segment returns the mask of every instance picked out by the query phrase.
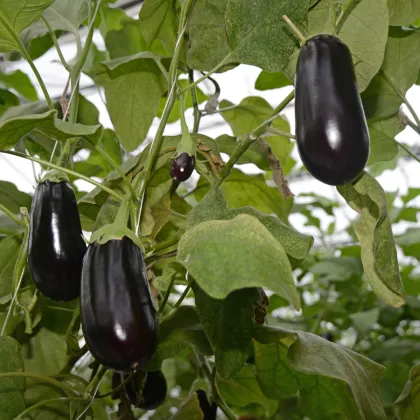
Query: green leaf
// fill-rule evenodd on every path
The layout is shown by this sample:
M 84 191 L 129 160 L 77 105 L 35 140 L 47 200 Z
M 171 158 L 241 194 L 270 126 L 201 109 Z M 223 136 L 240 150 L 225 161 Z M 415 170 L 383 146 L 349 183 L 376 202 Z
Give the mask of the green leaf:
M 363 334 L 367 332 L 372 328 L 373 324 L 378 321 L 379 313 L 379 308 L 375 308 L 368 311 L 360 312 L 355 313 L 350 315 L 351 320 L 352 319 L 354 326 L 359 333 Z
M 19 237 L 14 236 L 12 237 L 8 237 L 0 241 L 0 303 L 2 304 L 6 303 L 11 300 L 12 294 L 12 288 L 13 274 L 14 268 L 19 251 L 21 242 Z
M 387 162 L 392 160 L 398 156 L 399 148 L 395 140 L 396 135 L 401 131 L 399 124 L 398 118 L 396 115 L 386 119 L 374 121 L 369 121 L 368 124 L 370 135 L 370 153 L 368 163 L 370 165 L 380 162 Z
M 280 88 L 287 86 L 292 85 L 292 81 L 282 72 L 272 73 L 262 71 L 258 77 L 255 83 L 255 89 L 265 91 L 263 90 L 268 90 Z
M 409 378 L 402 392 L 398 398 L 395 402 L 395 412 L 399 420 L 414 420 L 418 419 L 418 414 L 420 390 L 419 388 L 420 384 L 420 365 L 417 364 L 411 369 L 409 374 Z
M 419 242 L 420 228 L 408 228 L 405 233 L 396 237 L 395 240 L 396 244 L 400 246 L 403 250 L 405 255 L 414 257 L 419 259 L 420 244 Z
M 274 110 L 266 100 L 260 97 L 251 96 L 244 99 L 234 108 L 221 113 L 223 117 L 229 124 L 235 136 L 240 136 L 250 132 L 272 116 Z M 290 169 L 293 165 L 291 157 L 291 153 L 294 145 L 288 137 L 282 136 L 275 135 L 264 138 L 269 144 L 273 152 L 280 161 L 283 167 Z M 270 169 L 268 158 L 263 145 L 257 139 L 241 157 L 238 161 L 238 164 L 249 163 L 254 163 L 262 169 L 266 170 Z M 237 147 L 236 139 L 226 135 L 222 135 L 217 140 L 221 152 L 231 155 Z M 290 126 L 287 120 L 280 117 L 272 122 L 272 127 L 288 133 L 290 132 Z M 233 106 L 230 101 L 223 100 L 220 104 L 221 109 Z
M 303 259 L 305 259 L 313 243 L 313 239 L 311 236 L 303 235 L 281 222 L 278 218 L 261 213 L 257 210 L 248 206 L 235 209 L 228 209 L 227 203 L 223 195 L 220 190 L 216 191 L 211 190 L 189 214 L 187 220 L 187 228 L 190 228 L 201 222 L 212 220 L 229 220 L 234 218 L 240 214 L 248 214 L 257 218 L 270 232 L 273 236 L 282 246 L 286 252 L 293 268 L 297 267 Z
M 402 103 L 404 97 L 407 91 L 415 82 L 419 73 L 420 64 L 416 58 L 420 51 L 420 34 L 416 31 L 408 31 L 398 27 L 390 27 L 388 39 L 386 46 L 384 61 L 380 71 L 371 82 L 368 88 L 362 95 L 364 109 L 367 118 L 381 118 L 388 117 L 397 113 Z M 391 79 L 392 87 L 388 79 Z
M 20 70 L 17 70 L 11 73 L 0 73 L 0 83 L 7 88 L 12 88 L 22 96 L 30 101 L 34 101 L 38 100 L 38 96 L 36 91 L 28 76 Z
M 0 118 L 6 111 L 6 110 L 12 107 L 19 106 L 20 102 L 19 98 L 16 95 L 9 91 L 5 89 L 0 89 Z
M 366 278 L 375 293 L 388 304 L 398 307 L 405 303 L 405 292 L 400 277 L 397 255 L 390 223 L 387 213 L 387 201 L 385 193 L 379 183 L 366 172 L 355 184 L 337 187 L 338 191 L 353 209 L 360 214 L 359 219 L 354 222 L 354 229 L 361 245 L 361 256 Z
M 52 4 L 54 0 L 16 0 L 12 2 L 9 0 L 0 0 L 0 52 L 6 52 L 19 50 L 19 39 L 21 31 L 30 25 L 41 17 L 44 12 L 44 10 Z
M 112 30 L 108 31 L 105 40 L 106 46 L 112 60 L 113 59 L 128 56 L 147 50 L 147 44 L 142 34 L 141 22 L 137 20 L 125 18 L 122 24 L 122 28 L 118 30 Z
M 291 267 L 284 249 L 257 218 L 244 214 L 240 214 L 231 220 L 225 221 L 213 220 L 200 223 L 187 231 L 179 241 L 177 260 L 183 264 L 204 291 L 213 298 L 224 299 L 233 291 L 249 287 L 266 287 L 289 301 L 296 309 L 300 309 L 300 303 L 293 277 Z
M 196 393 L 194 392 L 179 408 L 175 414 L 171 418 L 171 420 L 181 420 L 185 419 L 192 420 L 204 420 L 204 414 L 201 408 L 200 409 L 200 404 Z
M 176 3 L 172 0 L 146 0 L 142 6 L 140 11 L 139 18 L 141 24 L 143 35 L 149 46 L 157 39 L 161 40 L 166 51 L 170 55 L 172 55 L 175 48 L 177 37 L 177 22 Z
M 32 197 L 28 194 L 20 191 L 13 183 L 6 181 L 0 181 L 0 203 L 15 214 L 19 214 L 21 206 L 30 209 L 31 205 Z
M 286 14 L 300 29 L 305 30 L 307 22 L 309 0 L 285 0 L 281 2 L 274 0 L 261 0 L 257 2 L 253 0 L 229 0 L 226 11 L 226 33 L 231 50 L 235 52 L 235 56 L 240 62 L 257 66 L 266 71 L 273 72 L 281 71 L 287 64 L 296 44 L 296 37 L 281 17 Z
M 120 58 L 95 65 L 90 74 L 98 84 L 104 85 L 108 110 L 123 148 L 129 151 L 136 149 L 144 140 L 159 106 L 160 98 L 167 89 L 166 80 L 158 64 L 161 60 L 161 56 L 148 52 L 142 52 L 132 56 Z
M 358 258 L 346 257 L 334 258 L 336 257 L 330 257 L 332 258 L 327 258 L 311 266 L 309 270 L 314 274 L 320 275 L 325 281 L 330 282 L 340 282 L 350 280 L 354 276 L 360 276 L 363 272 L 362 267 Z
M 21 116 L 4 120 L 0 122 L 0 150 L 6 150 L 10 149 L 18 143 L 20 139 L 27 135 L 34 130 L 38 130 L 53 140 L 63 141 L 71 138 L 82 137 L 94 144 L 99 140 L 102 134 L 102 128 L 100 125 L 90 126 L 86 126 L 79 124 L 66 122 L 58 118 L 56 109 L 42 114 Z
M 338 35 L 349 47 L 353 57 L 359 90 L 361 93 L 365 90 L 382 65 L 388 34 L 388 13 L 387 0 L 364 0 L 356 3 L 342 25 Z M 336 0 L 322 0 L 310 11 L 308 24 L 309 28 L 308 32 L 310 36 L 316 35 L 320 33 L 331 33 L 331 20 L 330 9 L 332 5 L 336 4 Z M 294 75 L 296 65 L 290 69 L 289 65 L 287 70 L 292 70 Z
M 50 402 L 41 406 L 37 409 L 31 409 L 30 414 L 32 420 L 67 420 L 69 417 L 69 405 L 67 401 L 61 401 L 59 400 L 55 402 Z M 35 404 L 50 399 L 63 397 L 63 393 L 59 390 L 38 382 L 31 382 L 27 387 L 25 391 L 25 399 L 27 407 L 30 407 Z
M 302 412 L 314 420 L 321 420 L 333 418 L 362 419 L 381 419 L 385 418 L 379 395 L 379 381 L 384 372 L 384 368 L 372 361 L 350 350 L 332 343 L 320 337 L 310 333 L 284 330 L 279 328 L 263 326 L 257 327 L 254 346 L 258 379 L 267 395 L 272 398 L 277 398 L 292 394 L 299 390 L 300 399 L 299 406 Z
M 101 20 L 100 19 L 99 29 L 104 40 L 106 40 L 107 33 L 112 30 L 119 31 L 123 26 L 123 22 L 130 19 L 124 11 L 124 10 L 120 8 L 110 7 L 102 7 L 100 12 L 100 16 Z
M 257 413 L 262 416 L 272 416 L 276 410 L 278 403 L 277 401 L 266 397 L 262 391 L 256 377 L 256 375 L 252 365 L 246 364 L 242 369 L 235 377 L 228 380 L 218 379 L 218 383 L 221 395 L 229 404 L 235 408 L 235 411 L 243 411 L 245 415 L 250 413 L 252 406 L 257 406 Z
M 399 26 L 407 26 L 413 22 L 413 20 L 420 16 L 420 0 L 388 0 L 388 4 L 390 25 Z
M 188 23 L 189 43 L 190 43 L 187 57 L 187 62 L 189 67 L 197 70 L 208 71 L 220 63 L 231 51 L 227 40 L 226 29 L 225 16 L 228 3 L 226 0 L 197 0 L 192 4 L 189 15 Z M 225 69 L 230 68 L 235 66 L 235 58 L 233 57 L 225 61 Z
M 25 377 L 16 377 L 14 378 L 5 378 L 0 380 L 0 407 L 2 420 L 12 420 L 21 412 L 25 409 L 25 402 L 23 397 L 23 393 L 25 389 Z M 20 345 L 16 340 L 10 337 L 0 337 L 0 373 L 16 372 L 20 372 L 24 370 L 23 362 L 20 353 Z
M 248 348 L 251 342 L 255 323 L 254 318 L 255 309 L 260 298 L 259 289 L 251 288 L 235 291 L 228 295 L 226 299 L 222 300 L 214 299 L 209 296 L 198 286 L 194 283 L 193 287 L 197 311 L 207 336 L 214 349 L 217 371 L 224 379 L 228 379 L 236 375 L 242 368 L 248 357 Z M 231 316 L 234 312 L 235 316 Z
M 195 307 L 191 306 L 181 306 L 168 318 L 162 321 L 160 325 L 160 339 L 158 347 L 152 359 L 147 366 L 147 370 L 159 370 L 163 360 L 172 358 L 179 354 L 189 345 L 193 345 L 201 353 L 207 355 L 211 355 L 212 351 L 211 347 L 205 334 L 197 313 Z

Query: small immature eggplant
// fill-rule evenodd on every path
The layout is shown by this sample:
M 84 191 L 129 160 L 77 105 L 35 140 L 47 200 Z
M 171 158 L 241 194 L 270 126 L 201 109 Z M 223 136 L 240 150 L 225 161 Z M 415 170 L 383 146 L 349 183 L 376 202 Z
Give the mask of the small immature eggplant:
M 296 89 L 295 109 L 296 121 L 296 140 L 301 158 L 308 171 L 317 179 L 329 185 L 342 185 L 354 181 L 362 172 L 369 157 L 369 134 L 361 99 L 359 94 L 350 50 L 341 40 L 336 37 L 328 35 L 319 35 L 310 39 L 302 46 L 298 60 L 295 85 Z
M 185 181 L 190 178 L 195 166 L 195 158 L 193 155 L 191 156 L 187 153 L 181 153 L 180 155 L 173 159 L 170 168 L 170 175 L 173 179 L 175 181 L 181 182 Z
M 167 394 L 167 383 L 165 377 L 161 371 L 151 371 L 153 372 L 148 372 L 142 389 L 141 390 L 141 375 L 137 374 L 125 385 L 123 389 L 128 399 L 135 407 L 147 410 L 153 410 L 163 403 Z M 126 380 L 129 374 L 114 371 L 112 379 L 112 385 L 113 389 L 120 385 L 125 380 Z
M 82 237 L 82 230 L 74 191 L 66 181 L 56 182 L 47 180 L 37 185 L 32 202 L 28 250 L 28 264 L 30 273 L 35 284 L 42 294 L 56 301 L 69 301 L 78 297 L 80 293 L 81 275 L 83 259 L 86 249 L 86 245 Z
M 157 314 L 152 299 L 146 274 L 146 267 L 141 250 L 127 235 L 120 239 L 111 239 L 104 243 L 93 242 L 89 246 L 84 259 L 82 274 L 81 303 L 81 318 L 84 335 L 89 349 L 96 360 L 102 364 L 117 371 L 131 371 L 135 369 L 142 369 L 152 357 L 158 344 L 158 323 Z

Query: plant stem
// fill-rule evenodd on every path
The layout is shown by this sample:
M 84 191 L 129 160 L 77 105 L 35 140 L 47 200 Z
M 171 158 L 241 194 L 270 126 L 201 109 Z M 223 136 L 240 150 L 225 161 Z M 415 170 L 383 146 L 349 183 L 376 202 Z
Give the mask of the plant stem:
M 80 382 L 86 386 L 90 383 L 80 376 L 72 374 L 60 374 L 58 375 L 54 375 L 53 378 L 60 379 L 65 379 L 70 378 L 76 380 Z
M 124 201 L 124 197 L 117 193 L 111 189 L 96 181 L 79 173 L 59 166 L 37 158 L 27 155 L 23 153 L 11 151 L 6 151 L 0 150 L 0 153 L 8 154 L 31 160 L 38 163 L 42 165 L 50 166 L 50 167 L 61 171 L 74 177 L 82 179 L 87 182 L 101 189 L 120 201 Z
M 273 127 L 269 127 L 268 130 L 268 132 L 282 136 L 294 139 L 296 138 L 295 135 L 291 134 L 275 128 Z
M 46 405 L 50 403 L 62 401 L 66 402 L 69 401 L 84 401 L 86 400 L 82 398 L 78 398 L 60 397 L 59 398 L 55 398 L 44 400 L 41 401 L 29 407 L 19 414 L 14 420 L 18 420 L 22 418 L 26 415 L 31 411 L 40 407 Z
M 223 412 L 229 420 L 236 420 L 237 418 L 236 416 L 230 408 L 226 403 L 222 397 L 218 388 L 217 383 L 216 370 L 216 366 L 214 366 L 213 369 L 211 378 L 212 390 L 212 396 L 215 402 Z
M 283 19 L 287 24 L 296 36 L 301 42 L 302 44 L 306 42 L 306 39 L 299 29 L 296 26 L 290 19 L 287 15 L 283 15 L 282 17 Z
M 143 208 L 145 191 L 156 162 L 159 152 L 163 142 L 163 134 L 171 112 L 176 100 L 176 76 L 180 54 L 183 44 L 182 40 L 184 36 L 184 32 L 187 20 L 189 9 L 192 3 L 192 0 L 186 0 L 182 8 L 179 26 L 179 32 L 177 42 L 170 68 L 169 75 L 169 93 L 155 137 L 150 149 L 144 171 L 144 175 L 141 181 L 139 189 L 136 191 L 137 196 L 140 201 L 138 218 L 137 219 L 136 234 L 139 235 L 140 224 L 140 220 Z
M 49 108 L 53 111 L 54 107 L 43 80 L 38 71 L 33 61 L 25 47 L 18 36 L 16 34 L 13 29 L 9 24 L 7 20 L 0 14 L 0 22 L 6 29 L 14 40 L 20 51 L 30 66 L 43 92 L 44 96 Z
M 410 120 L 407 117 L 407 125 L 411 127 L 409 128 L 412 128 L 416 133 L 420 135 L 420 128 Z
M 5 205 L 0 204 L 0 211 L 2 211 L 17 224 L 19 225 L 23 225 L 22 221 L 12 212 L 4 206 Z
M 175 281 L 176 273 L 175 273 L 171 276 L 171 280 L 165 295 L 161 305 L 158 311 L 158 315 L 162 314 L 163 310 L 165 307 L 171 293 L 172 288 Z
M 191 89 L 191 94 L 193 106 L 194 114 L 194 116 L 193 133 L 198 133 L 201 117 L 201 113 L 199 109 L 198 102 L 196 87 L 194 85 Z M 194 71 L 191 69 L 189 69 L 189 77 L 190 83 L 194 83 Z
M 242 138 L 234 152 L 219 174 L 218 178 L 213 182 L 212 189 L 214 190 L 218 189 L 230 173 L 233 167 L 239 159 L 247 150 L 250 146 L 261 133 L 261 130 L 271 123 L 284 108 L 293 100 L 294 96 L 294 91 L 292 91 L 275 109 L 273 112 L 273 116 L 259 125 L 259 126 L 250 133 Z
M 42 14 L 41 18 L 45 24 L 48 29 L 56 49 L 59 56 L 61 62 L 65 69 L 69 72 L 71 71 L 71 68 L 66 61 L 63 54 L 56 36 L 54 31 L 45 17 Z
M 387 82 L 390 85 L 400 98 L 404 104 L 405 104 L 412 115 L 415 121 L 417 126 L 420 128 L 420 120 L 418 116 L 404 94 L 403 93 L 390 77 L 389 77 L 385 71 L 381 70 L 380 69 L 380 73 Z
M 98 144 L 96 146 L 95 144 L 95 149 L 108 161 L 115 171 L 119 174 L 126 184 L 128 188 L 133 199 L 137 198 L 133 187 L 124 172 L 121 168 L 104 149 Z
M 420 163 L 420 158 L 415 155 L 410 149 L 398 141 L 394 138 L 393 141 L 402 149 L 415 160 Z
M 94 377 L 85 390 L 85 394 L 84 394 L 86 398 L 92 397 L 91 392 L 93 391 L 94 395 L 96 392 L 100 382 L 105 374 L 107 370 L 107 368 L 101 365 L 97 371 Z
M 177 244 L 179 241 L 181 237 L 181 235 L 180 234 L 176 234 L 167 240 L 158 244 L 154 247 L 154 253 L 156 253 L 169 247 Z
M 100 398 L 99 399 L 107 397 L 112 395 L 120 390 L 132 379 L 136 372 L 133 372 L 122 382 L 115 388 L 108 392 L 104 394 L 97 395 L 96 398 Z
M 337 34 L 340 29 L 341 26 L 345 17 L 346 17 L 353 2 L 353 0 L 348 0 L 341 13 L 337 20 L 335 29 L 334 34 Z
M 47 383 L 52 386 L 61 390 L 68 395 L 73 394 L 80 398 L 81 394 L 71 387 L 54 379 L 50 377 L 39 375 L 34 373 L 26 372 L 8 372 L 6 373 L 0 373 L 0 379 L 6 378 L 17 377 L 24 377 Z

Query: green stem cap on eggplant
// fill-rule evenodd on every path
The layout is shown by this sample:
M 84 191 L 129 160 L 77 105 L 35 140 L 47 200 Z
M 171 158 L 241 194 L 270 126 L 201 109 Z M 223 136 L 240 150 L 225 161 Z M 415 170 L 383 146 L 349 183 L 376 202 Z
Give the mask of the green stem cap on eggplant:
M 355 181 L 361 174 L 367 162 L 369 154 L 369 134 L 364 112 L 358 89 L 350 50 L 341 40 L 336 37 L 328 35 L 318 35 L 308 40 L 301 48 L 297 66 L 295 88 L 296 141 L 302 161 L 311 175 L 322 182 L 332 185 L 341 185 Z

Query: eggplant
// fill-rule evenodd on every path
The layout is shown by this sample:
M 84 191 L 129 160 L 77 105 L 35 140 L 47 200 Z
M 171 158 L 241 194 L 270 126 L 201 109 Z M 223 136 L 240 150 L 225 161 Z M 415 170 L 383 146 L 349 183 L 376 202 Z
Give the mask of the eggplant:
M 172 160 L 170 168 L 170 175 L 173 179 L 175 181 L 181 182 L 185 181 L 189 179 L 194 169 L 195 165 L 195 158 L 193 155 L 191 156 L 187 153 L 183 152 Z
M 118 371 L 128 372 L 141 369 L 149 362 L 156 350 L 159 338 L 159 327 L 157 313 L 151 295 L 148 280 L 146 274 L 146 267 L 141 250 L 127 235 L 119 239 L 111 239 L 104 243 L 93 242 L 89 246 L 84 259 L 82 274 L 81 301 L 81 315 L 82 327 L 87 345 L 94 358 L 103 365 Z
M 166 397 L 167 393 L 167 383 L 165 377 L 161 371 L 152 371 L 147 373 L 146 379 L 143 386 L 142 381 L 142 373 L 135 374 L 123 388 L 125 395 L 133 406 L 146 410 L 153 410 L 162 404 Z M 112 378 L 112 387 L 114 389 L 127 379 L 129 374 L 120 372 L 114 372 Z
M 83 260 L 86 249 L 86 245 L 82 237 L 82 232 L 75 194 L 71 186 L 66 181 L 56 182 L 46 180 L 38 184 L 33 197 L 31 209 L 28 249 L 28 263 L 29 271 L 36 286 L 43 295 L 56 301 L 66 302 L 77 298 L 80 293 L 81 276 Z
M 303 163 L 311 175 L 322 182 L 331 185 L 341 185 L 353 182 L 361 175 L 369 157 L 369 134 L 361 99 L 359 94 L 350 50 L 341 40 L 336 37 L 328 35 L 318 35 L 306 41 L 300 51 L 297 66 L 295 85 L 296 140 L 299 153 Z
M 200 407 L 203 412 L 204 418 L 203 416 L 203 420 L 216 420 L 217 416 L 217 408 L 218 408 L 216 404 L 212 402 L 211 404 L 209 401 L 206 393 L 204 390 L 198 389 L 196 392 L 199 402 Z

